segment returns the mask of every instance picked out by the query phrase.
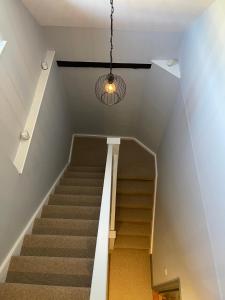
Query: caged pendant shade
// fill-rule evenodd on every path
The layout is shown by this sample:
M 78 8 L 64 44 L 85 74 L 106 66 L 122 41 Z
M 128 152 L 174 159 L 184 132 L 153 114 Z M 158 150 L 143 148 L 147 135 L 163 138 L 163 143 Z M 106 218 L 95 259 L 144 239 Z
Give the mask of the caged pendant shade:
M 111 106 L 116 104 L 123 100 L 126 94 L 126 85 L 122 77 L 113 73 L 112 71 L 113 55 L 112 56 L 113 48 L 113 17 L 114 11 L 113 0 L 110 0 L 111 9 L 111 13 L 110 17 L 111 21 L 111 29 L 110 46 L 111 44 L 110 53 L 110 72 L 107 74 L 100 76 L 96 83 L 95 88 L 95 92 L 96 96 L 99 100 L 99 101 L 108 106 Z

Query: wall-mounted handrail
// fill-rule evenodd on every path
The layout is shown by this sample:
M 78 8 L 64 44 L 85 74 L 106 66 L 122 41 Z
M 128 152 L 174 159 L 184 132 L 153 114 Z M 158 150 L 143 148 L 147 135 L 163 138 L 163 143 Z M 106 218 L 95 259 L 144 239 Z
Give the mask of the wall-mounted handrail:
M 91 287 L 90 300 L 106 300 L 108 293 L 108 267 L 109 245 L 110 226 L 111 208 L 111 203 L 113 188 L 113 169 L 115 172 L 115 168 L 113 166 L 115 160 L 113 160 L 113 156 L 116 155 L 118 156 L 118 148 L 120 143 L 120 139 L 114 138 L 107 138 L 108 149 L 104 180 L 101 206 L 99 222 L 97 239 L 96 246 L 94 263 L 92 281 Z M 114 179 L 115 181 L 115 174 Z M 117 166 L 116 169 L 117 172 Z
M 49 77 L 50 77 L 50 73 L 54 62 L 55 51 L 49 50 L 46 55 L 45 59 L 42 63 L 40 67 L 40 75 L 37 84 L 30 110 L 26 121 L 25 126 L 21 132 L 20 139 L 17 151 L 14 160 L 14 164 L 17 169 L 19 174 L 22 174 L 25 164 L 28 153 L 32 140 L 32 138 L 37 121 L 39 113 L 41 107 Z

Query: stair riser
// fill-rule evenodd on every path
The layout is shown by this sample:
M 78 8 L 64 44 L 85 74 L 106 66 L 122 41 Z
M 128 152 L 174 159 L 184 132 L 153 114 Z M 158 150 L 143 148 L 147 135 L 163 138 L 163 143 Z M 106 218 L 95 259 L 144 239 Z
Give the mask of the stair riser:
M 42 214 L 42 218 L 53 218 L 72 219 L 77 219 L 98 220 L 99 216 L 99 208 L 81 207 L 71 207 L 67 209 L 66 205 L 62 207 L 52 206 L 47 206 L 43 208 Z
M 60 300 L 89 300 L 90 290 L 89 288 L 62 287 L 58 287 L 54 286 L 23 284 L 11 283 L 0 284 L 0 299 L 5 300 L 51 300 L 55 299 Z
M 58 205 L 63 206 L 61 205 L 70 206 L 84 206 L 88 207 L 89 206 L 96 207 L 100 207 L 101 203 L 101 199 L 97 199 L 89 200 L 90 199 L 81 200 L 65 199 L 67 198 L 61 199 L 53 198 L 49 200 L 49 205 Z
M 75 166 L 71 165 L 68 169 L 68 171 L 77 172 L 92 173 L 104 173 L 105 169 L 104 167 L 89 167 Z
M 30 273 L 18 272 L 12 272 L 8 271 L 7 282 L 10 283 L 21 283 L 28 284 L 49 285 L 61 286 L 76 287 L 90 287 L 91 285 L 91 275 L 87 276 L 88 275 L 74 275 L 52 274 L 47 274 L 41 273 L 41 274 L 29 272 Z
M 102 195 L 102 188 L 94 187 L 85 187 L 67 186 L 57 186 L 55 190 L 56 194 L 60 194 L 83 195 Z
M 37 219 L 35 222 L 33 229 L 33 234 L 56 235 L 77 236 L 94 236 L 94 238 L 97 234 L 98 226 L 98 221 L 75 221 L 67 220 L 41 219 Z
M 117 193 L 120 194 L 141 194 L 152 195 L 154 191 L 154 182 L 150 181 L 143 181 L 137 182 L 130 180 L 119 180 L 117 186 Z
M 73 228 L 75 229 L 69 228 L 52 228 L 41 226 L 36 226 L 33 230 L 33 234 L 35 234 L 58 235 L 77 236 L 96 236 L 97 234 L 97 229 L 95 228 Z
M 64 185 L 69 185 L 89 187 L 90 186 L 98 187 L 102 187 L 103 185 L 103 179 L 84 179 L 68 178 L 64 178 L 62 179 L 61 180 L 61 184 Z
M 64 173 L 64 178 L 82 178 L 87 179 L 85 178 L 89 179 L 93 178 L 94 179 L 102 179 L 102 181 L 104 177 L 104 173 L 94 172 L 76 172 L 68 171 Z
M 61 257 L 80 258 L 94 258 L 95 253 L 95 249 L 94 247 L 90 249 L 67 249 L 69 248 L 63 249 L 55 249 L 43 247 L 44 248 L 28 248 L 24 247 L 23 249 L 22 247 L 21 255 L 26 256 L 35 256 L 54 257 Z

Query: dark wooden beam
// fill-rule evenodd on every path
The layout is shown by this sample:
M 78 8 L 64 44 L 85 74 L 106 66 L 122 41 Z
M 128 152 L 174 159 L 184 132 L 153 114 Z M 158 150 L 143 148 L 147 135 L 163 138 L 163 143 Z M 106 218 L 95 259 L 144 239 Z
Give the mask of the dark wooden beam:
M 61 61 L 57 61 L 58 66 L 60 67 L 79 68 L 110 68 L 110 63 L 100 62 L 90 62 L 72 61 L 63 61 L 59 60 Z M 152 64 L 147 64 L 129 63 L 113 63 L 113 65 L 112 65 L 114 69 L 118 68 L 129 69 L 151 69 Z

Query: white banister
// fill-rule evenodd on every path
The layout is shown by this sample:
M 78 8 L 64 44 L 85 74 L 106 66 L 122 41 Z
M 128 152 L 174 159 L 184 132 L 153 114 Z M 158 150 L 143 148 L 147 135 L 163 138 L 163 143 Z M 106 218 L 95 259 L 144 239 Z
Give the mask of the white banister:
M 115 171 L 114 164 L 116 159 L 116 173 L 117 173 L 118 154 L 119 150 L 120 138 L 108 138 L 107 141 L 108 147 L 108 151 L 107 155 L 102 197 L 97 239 L 93 271 L 92 282 L 91 287 L 90 300 L 106 300 L 108 293 L 108 270 L 109 244 L 111 212 L 112 201 L 112 195 L 116 196 L 116 191 L 115 187 L 117 178 L 114 173 Z M 114 209 L 114 215 L 115 213 L 115 207 Z M 117 157 L 113 157 L 116 155 Z
M 98 234 L 97 238 L 95 256 L 93 271 L 92 282 L 91 287 L 90 300 L 106 300 L 108 292 L 108 266 L 109 244 L 110 215 L 111 197 L 112 168 L 113 158 L 113 145 L 109 144 L 108 147 L 108 151 L 106 163 L 105 174 L 103 188 L 102 200 L 101 207 L 98 230 Z

